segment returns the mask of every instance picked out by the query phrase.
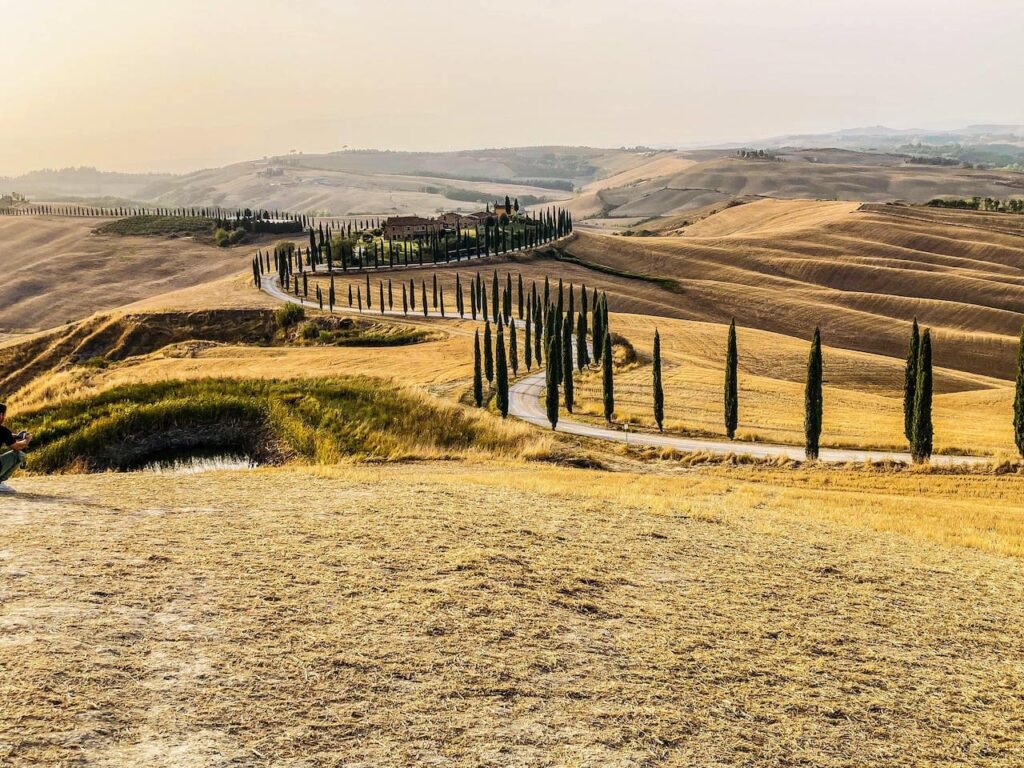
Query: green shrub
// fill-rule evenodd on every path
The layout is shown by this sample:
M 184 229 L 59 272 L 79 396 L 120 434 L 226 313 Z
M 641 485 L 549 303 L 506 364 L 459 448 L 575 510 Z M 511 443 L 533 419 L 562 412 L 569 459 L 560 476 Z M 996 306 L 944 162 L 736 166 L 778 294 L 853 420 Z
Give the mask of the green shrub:
M 228 232 L 222 228 L 218 228 L 214 233 L 213 238 L 215 244 L 219 247 L 227 247 L 230 243 L 230 236 Z
M 288 303 L 280 307 L 275 314 L 276 321 L 280 329 L 286 330 L 306 318 L 304 308 L 296 304 Z
M 301 331 L 301 338 L 305 340 L 310 341 L 317 339 L 322 333 L 315 323 L 310 322 L 304 324 Z

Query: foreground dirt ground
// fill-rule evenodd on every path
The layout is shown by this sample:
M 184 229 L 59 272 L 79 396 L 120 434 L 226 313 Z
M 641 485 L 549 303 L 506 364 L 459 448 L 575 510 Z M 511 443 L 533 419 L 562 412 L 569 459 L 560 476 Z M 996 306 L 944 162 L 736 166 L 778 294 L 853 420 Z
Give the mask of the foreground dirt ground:
M 1024 592 L 1020 560 L 1011 555 L 1022 516 L 1019 478 L 874 477 L 846 473 L 705 469 L 666 478 L 531 466 L 448 463 L 225 472 L 183 477 L 148 475 L 22 478 L 0 511 L 0 764 L 18 766 L 412 765 L 1021 765 L 1024 716 Z M 977 529 L 979 540 L 928 533 L 946 526 Z

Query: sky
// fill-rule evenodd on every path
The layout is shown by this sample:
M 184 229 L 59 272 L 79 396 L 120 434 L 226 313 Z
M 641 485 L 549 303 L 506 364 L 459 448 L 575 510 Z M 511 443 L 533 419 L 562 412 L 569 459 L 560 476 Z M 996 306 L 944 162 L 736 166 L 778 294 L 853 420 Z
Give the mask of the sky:
M 93 166 L 106 170 L 181 172 L 297 150 L 316 153 L 349 148 L 440 150 L 556 144 L 603 146 L 715 143 L 880 124 L 898 128 L 949 128 L 971 123 L 1024 123 L 1018 50 L 1024 35 L 1024 12 L 1014 3 L 920 0 L 539 0 L 414 2 L 403 0 L 0 0 L 0 176 L 46 167 Z

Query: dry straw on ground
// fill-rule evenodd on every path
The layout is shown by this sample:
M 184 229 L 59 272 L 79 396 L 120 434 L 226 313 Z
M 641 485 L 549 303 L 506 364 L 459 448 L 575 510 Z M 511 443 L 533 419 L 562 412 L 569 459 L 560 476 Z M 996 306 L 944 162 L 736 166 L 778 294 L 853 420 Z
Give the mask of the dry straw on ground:
M 867 493 L 864 475 L 735 469 L 691 472 L 675 479 L 508 465 L 444 464 L 216 473 L 191 477 L 105 476 L 24 479 L 22 496 L 5 500 L 2 563 L 5 586 L 0 634 L 0 760 L 13 766 L 403 765 L 940 765 L 1020 765 L 1024 593 L 1019 559 L 951 544 L 934 544 L 914 530 L 880 534 L 878 520 L 935 505 L 930 525 L 961 524 L 973 502 L 980 509 L 1001 505 L 1020 523 L 1020 480 L 1005 478 L 959 486 L 959 503 L 921 479 L 884 477 Z M 1019 530 L 1004 531 L 1003 549 L 1019 549 Z

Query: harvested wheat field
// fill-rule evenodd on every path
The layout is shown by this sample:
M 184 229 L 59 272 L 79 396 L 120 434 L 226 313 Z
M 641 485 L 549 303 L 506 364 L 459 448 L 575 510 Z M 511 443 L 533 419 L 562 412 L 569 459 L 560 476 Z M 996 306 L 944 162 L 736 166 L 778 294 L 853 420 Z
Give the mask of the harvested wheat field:
M 11 766 L 75 764 L 105 766 L 512 764 L 623 765 L 1019 765 L 1024 642 L 1021 580 L 1020 479 L 847 474 L 735 469 L 647 477 L 531 466 L 457 463 L 220 473 L 190 476 L 106 475 L 21 480 L 23 494 L 4 505 L 3 569 L 6 586 L 0 623 L 0 757 Z M 990 530 L 992 504 L 1000 505 L 999 526 Z M 923 516 L 921 492 L 935 505 Z
M 104 219 L 34 216 L 0 217 L 0 266 L 6 275 L 0 290 L 0 331 L 37 331 L 79 320 L 99 310 L 112 309 L 137 300 L 196 285 L 242 271 L 247 263 L 249 247 L 242 246 L 224 249 L 183 239 L 94 235 L 93 231 Z
M 632 315 L 613 314 L 610 321 L 614 332 L 628 339 L 636 354 L 635 359 L 625 363 L 621 348 L 615 380 L 616 421 L 653 429 L 651 356 L 655 329 L 661 334 L 667 431 L 724 436 L 722 396 L 727 327 L 716 324 Z M 826 385 L 822 445 L 905 450 L 903 405 L 904 361 L 896 358 L 826 346 L 823 352 Z M 741 327 L 737 331 L 739 355 L 739 439 L 804 444 L 804 391 L 810 341 Z M 935 372 L 934 426 L 937 452 L 1001 455 L 1015 454 L 1012 420 L 1013 382 L 938 367 Z M 601 371 L 595 369 L 578 378 L 574 393 L 579 403 L 573 412 L 603 423 Z

